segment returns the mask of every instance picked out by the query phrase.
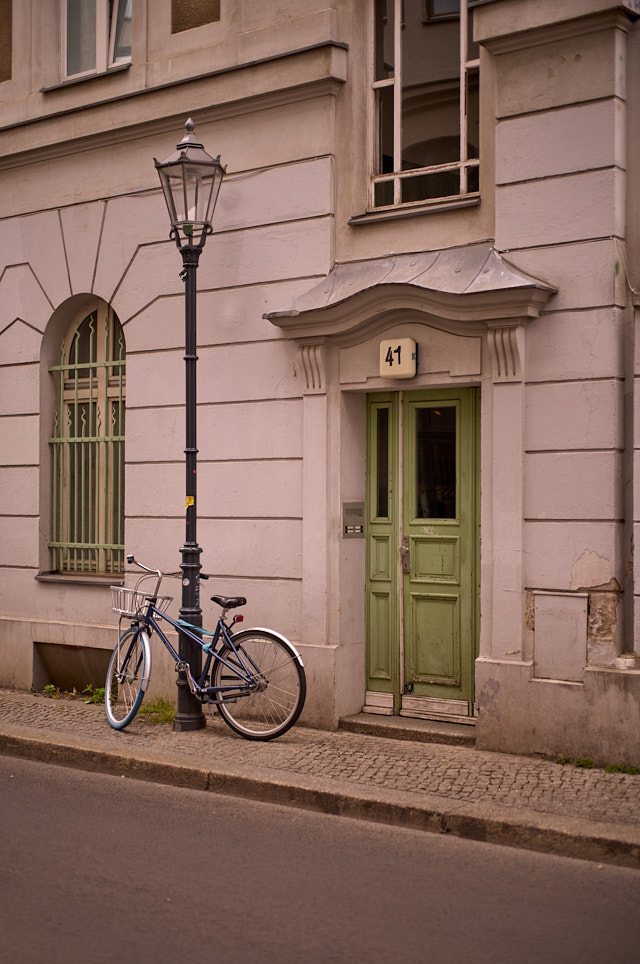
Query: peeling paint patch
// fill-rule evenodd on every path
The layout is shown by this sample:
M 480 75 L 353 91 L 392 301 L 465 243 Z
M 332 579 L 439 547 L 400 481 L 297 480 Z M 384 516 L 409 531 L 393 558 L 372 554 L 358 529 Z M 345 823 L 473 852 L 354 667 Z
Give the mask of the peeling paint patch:
M 606 593 L 591 593 L 589 600 L 588 623 L 588 635 L 590 639 L 602 641 L 614 640 L 616 632 L 617 618 L 617 610 L 620 599 L 619 593 Z
M 575 592 L 581 589 L 598 587 L 609 583 L 614 578 L 610 561 L 591 550 L 586 550 L 574 564 L 572 568 L 570 589 Z
M 533 631 L 535 627 L 535 596 L 533 592 L 527 590 L 526 594 L 525 609 L 525 630 L 529 631 Z
M 483 713 L 497 721 L 501 720 L 500 719 L 499 696 L 501 687 L 499 682 L 494 679 L 487 679 L 479 696 L 478 703 L 481 708 Z

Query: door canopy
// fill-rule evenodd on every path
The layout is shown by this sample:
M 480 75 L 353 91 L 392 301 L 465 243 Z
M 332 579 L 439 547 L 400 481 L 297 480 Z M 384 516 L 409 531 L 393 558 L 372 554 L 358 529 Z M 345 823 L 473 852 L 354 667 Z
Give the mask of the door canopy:
M 373 260 L 337 264 L 325 278 L 305 293 L 278 310 L 265 313 L 264 317 L 295 339 L 320 341 L 332 336 L 342 344 L 356 337 L 367 337 L 389 325 L 390 320 L 402 312 L 403 317 L 421 315 L 424 322 L 434 321 L 452 330 L 485 328 L 506 329 L 522 326 L 539 315 L 540 310 L 555 291 L 553 287 L 518 270 L 490 245 L 485 243 L 456 248 L 411 254 L 401 254 Z

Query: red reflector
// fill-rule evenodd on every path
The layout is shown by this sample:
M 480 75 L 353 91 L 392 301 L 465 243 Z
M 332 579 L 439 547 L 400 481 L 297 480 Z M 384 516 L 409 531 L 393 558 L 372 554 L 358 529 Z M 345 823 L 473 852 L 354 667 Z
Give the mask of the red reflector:
M 238 615 L 235 617 L 235 621 L 238 622 L 242 622 L 244 618 L 243 615 Z

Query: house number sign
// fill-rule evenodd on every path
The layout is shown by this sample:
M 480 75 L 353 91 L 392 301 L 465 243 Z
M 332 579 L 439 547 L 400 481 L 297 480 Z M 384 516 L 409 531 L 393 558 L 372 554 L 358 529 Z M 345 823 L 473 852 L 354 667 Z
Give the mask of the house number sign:
M 380 344 L 380 376 L 384 378 L 411 378 L 416 375 L 417 365 L 417 350 L 415 340 L 410 338 L 400 338 L 395 340 L 383 340 Z

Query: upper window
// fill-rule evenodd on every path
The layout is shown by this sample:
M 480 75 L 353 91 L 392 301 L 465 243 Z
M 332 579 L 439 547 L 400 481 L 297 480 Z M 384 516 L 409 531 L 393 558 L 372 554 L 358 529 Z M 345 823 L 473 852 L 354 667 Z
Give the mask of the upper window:
M 182 0 L 171 0 L 171 34 L 176 33 L 199 27 L 220 20 L 220 0 L 191 0 L 187 3 Z
M 108 68 L 131 60 L 131 36 L 132 0 L 62 0 L 63 16 L 63 67 L 65 76 L 72 77 L 105 72 Z
M 125 343 L 122 328 L 114 312 L 104 302 L 98 302 L 81 313 L 69 329 L 61 347 L 60 364 L 49 369 L 56 382 L 57 403 L 50 442 L 52 453 L 52 524 L 50 546 L 53 572 L 78 575 L 122 573 L 124 566 L 124 430 L 125 408 Z
M 12 0 L 0 0 L 0 83 L 11 79 L 12 73 Z
M 479 191 L 479 76 L 479 51 L 472 39 L 470 8 L 475 0 L 373 0 L 375 10 L 373 92 L 375 147 L 370 207 L 377 209 L 401 205 L 419 204 L 473 194 Z

